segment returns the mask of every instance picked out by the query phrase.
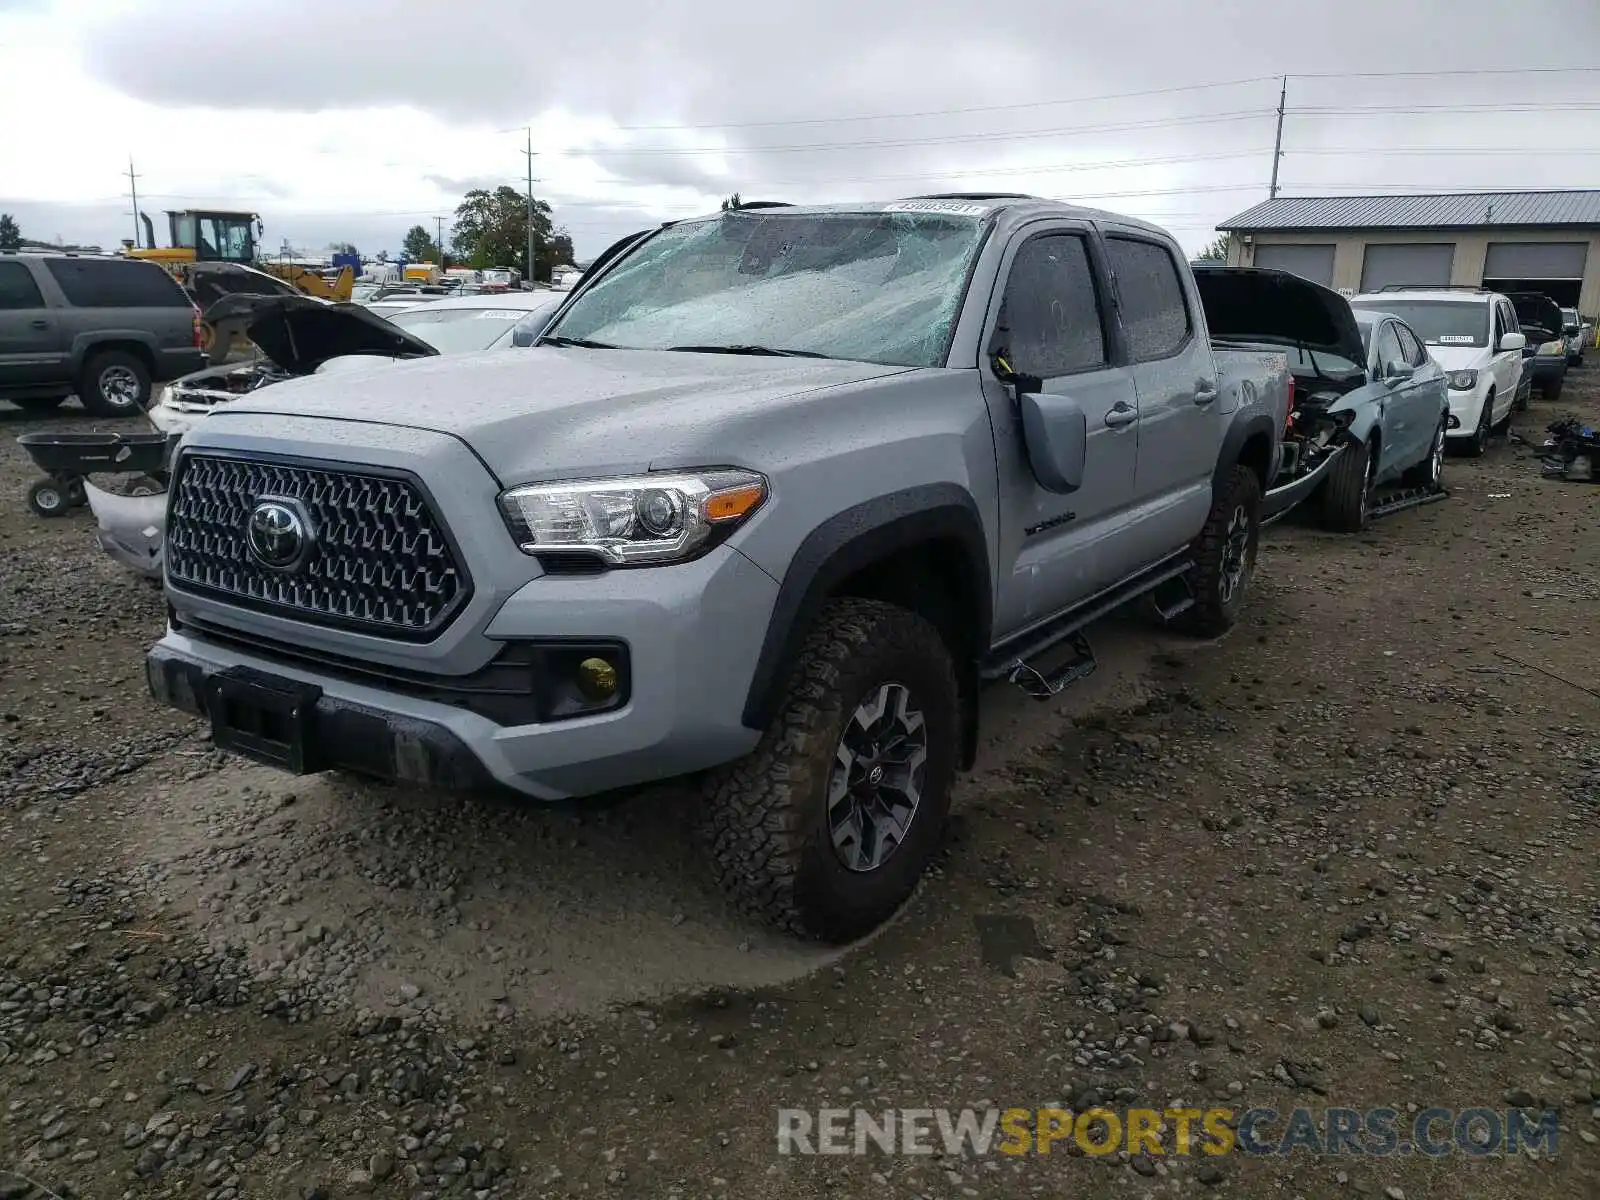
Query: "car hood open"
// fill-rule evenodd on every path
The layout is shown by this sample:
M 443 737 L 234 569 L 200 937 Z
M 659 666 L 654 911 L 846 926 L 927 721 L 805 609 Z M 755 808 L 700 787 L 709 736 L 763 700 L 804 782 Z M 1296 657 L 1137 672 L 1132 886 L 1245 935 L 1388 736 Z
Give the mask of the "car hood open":
M 1365 363 L 1366 353 L 1352 310 L 1343 295 L 1291 273 L 1273 269 L 1199 265 L 1193 270 L 1211 336 L 1232 341 L 1310 348 L 1314 352 L 1334 353 L 1351 363 Z
M 1547 340 L 1562 336 L 1564 321 L 1558 304 L 1543 293 L 1519 292 L 1505 293 L 1513 304 L 1520 325 L 1526 333 L 1530 327 L 1543 331 Z M 1530 343 L 1536 339 L 1530 338 Z
M 305 295 L 265 295 L 240 293 L 223 296 L 206 310 L 203 318 L 216 329 L 220 344 L 228 344 L 224 337 L 236 328 L 280 368 L 293 375 L 310 375 L 331 358 L 354 355 L 369 355 L 396 358 L 416 358 L 438 355 L 436 348 L 396 327 L 363 306 L 351 303 L 329 303 Z

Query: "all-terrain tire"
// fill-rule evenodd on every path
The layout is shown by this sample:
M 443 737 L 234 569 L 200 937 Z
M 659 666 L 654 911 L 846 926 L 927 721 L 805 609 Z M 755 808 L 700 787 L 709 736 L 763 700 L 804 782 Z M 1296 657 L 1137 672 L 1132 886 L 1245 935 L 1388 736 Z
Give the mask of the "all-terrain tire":
M 864 934 L 888 918 L 910 895 L 940 843 L 961 744 L 961 700 L 952 658 L 936 628 L 915 613 L 877 600 L 843 599 L 828 603 L 792 659 L 776 715 L 752 754 L 712 773 L 705 783 L 700 832 L 716 882 L 741 911 L 777 929 L 838 943 Z M 829 825 L 828 791 L 843 736 L 856 711 L 889 683 L 906 687 L 909 707 L 921 712 L 925 733 L 919 802 L 899 844 L 875 870 L 851 871 L 836 850 Z
M 149 406 L 152 389 L 151 374 L 144 362 L 132 353 L 120 350 L 107 350 L 96 354 L 85 364 L 78 388 L 79 401 L 90 414 L 102 417 L 138 416 Z
M 1324 526 L 1333 532 L 1352 533 L 1363 531 L 1367 526 L 1373 473 L 1373 448 L 1371 442 L 1352 442 L 1342 451 L 1322 489 L 1321 500 L 1321 515 Z
M 1192 582 L 1195 603 L 1179 618 L 1179 627 L 1198 636 L 1219 636 L 1236 624 L 1256 564 L 1261 526 L 1262 490 L 1258 476 L 1247 466 L 1235 466 L 1224 487 L 1217 492 L 1204 526 L 1191 547 L 1195 564 Z
M 1423 461 L 1408 469 L 1402 480 L 1407 487 L 1426 487 L 1429 492 L 1437 493 L 1443 490 L 1443 465 L 1448 417 L 1442 417 L 1430 444 L 1427 456 Z M 1508 413 L 1507 422 L 1511 419 Z

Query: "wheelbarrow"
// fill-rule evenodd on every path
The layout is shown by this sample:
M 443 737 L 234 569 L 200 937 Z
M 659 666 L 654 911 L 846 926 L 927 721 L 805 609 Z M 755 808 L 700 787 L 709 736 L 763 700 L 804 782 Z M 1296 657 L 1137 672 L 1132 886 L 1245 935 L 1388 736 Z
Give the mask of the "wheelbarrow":
M 165 473 L 172 446 L 179 438 L 165 433 L 64 433 L 42 432 L 19 435 L 17 440 L 45 476 L 32 484 L 27 493 L 28 508 L 41 517 L 58 517 L 86 504 L 85 476 L 104 473 L 149 475 L 161 478 Z

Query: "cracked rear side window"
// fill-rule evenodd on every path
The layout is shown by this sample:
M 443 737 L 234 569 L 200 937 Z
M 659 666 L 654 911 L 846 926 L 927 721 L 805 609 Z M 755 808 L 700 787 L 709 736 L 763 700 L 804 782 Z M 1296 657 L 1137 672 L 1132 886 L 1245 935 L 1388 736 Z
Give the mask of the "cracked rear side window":
M 577 300 L 549 335 L 591 340 L 625 348 L 664 349 L 676 346 L 761 346 L 851 360 L 916 367 L 942 366 L 951 329 L 962 304 L 968 268 L 984 237 L 983 217 L 926 213 L 858 213 L 792 214 L 736 211 L 663 229 Z

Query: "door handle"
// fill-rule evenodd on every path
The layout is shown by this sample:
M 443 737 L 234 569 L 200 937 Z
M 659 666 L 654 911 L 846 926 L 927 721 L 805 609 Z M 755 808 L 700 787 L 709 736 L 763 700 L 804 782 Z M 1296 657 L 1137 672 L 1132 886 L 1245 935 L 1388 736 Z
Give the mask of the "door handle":
M 31 327 L 37 329 L 45 329 L 49 328 L 49 322 L 44 319 L 35 319 L 30 322 Z
M 1217 400 L 1219 393 L 1218 385 L 1214 382 L 1202 380 L 1196 384 L 1194 396 L 1194 403 L 1198 405 L 1205 405 Z
M 1134 423 L 1138 418 L 1138 413 L 1136 409 L 1123 401 L 1118 401 L 1106 414 L 1104 419 L 1107 426 L 1113 428 L 1119 428 Z

